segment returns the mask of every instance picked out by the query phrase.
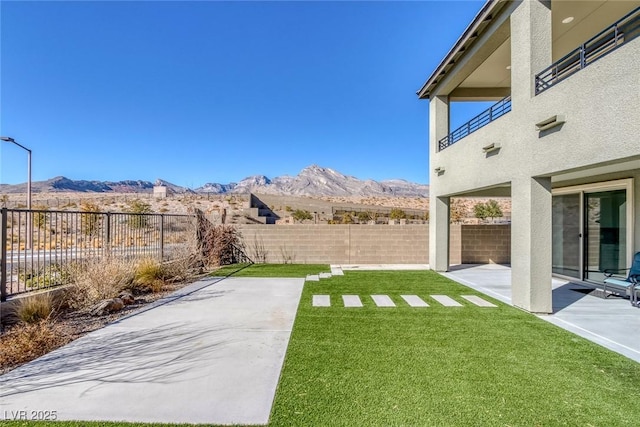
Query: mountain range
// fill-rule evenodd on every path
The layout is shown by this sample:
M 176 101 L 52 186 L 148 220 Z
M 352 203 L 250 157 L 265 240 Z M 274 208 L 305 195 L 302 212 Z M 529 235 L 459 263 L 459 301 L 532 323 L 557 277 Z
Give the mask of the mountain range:
M 248 193 L 301 196 L 382 196 L 427 197 L 429 193 L 428 185 L 414 183 L 400 179 L 382 181 L 362 180 L 352 176 L 348 176 L 329 168 L 311 165 L 295 176 L 282 175 L 271 179 L 262 175 L 250 176 L 236 183 L 221 184 L 217 183 L 208 183 L 194 190 L 159 179 L 154 182 L 138 180 L 129 180 L 113 182 L 105 181 L 72 180 L 61 176 L 44 181 L 32 182 L 33 193 L 48 192 L 94 192 L 105 193 L 112 192 L 125 193 L 152 192 L 154 186 L 166 186 L 169 192 L 180 193 L 244 194 Z M 14 185 L 0 184 L 0 193 L 26 193 L 26 183 Z

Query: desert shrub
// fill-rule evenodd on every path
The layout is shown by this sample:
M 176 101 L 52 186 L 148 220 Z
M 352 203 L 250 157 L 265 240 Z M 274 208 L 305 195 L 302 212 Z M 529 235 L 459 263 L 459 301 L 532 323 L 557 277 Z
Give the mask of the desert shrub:
M 254 240 L 249 249 L 250 255 L 254 262 L 259 263 L 266 263 L 268 255 L 268 251 L 267 251 L 263 240 L 257 236 L 254 236 Z
M 67 283 L 70 279 L 70 271 L 65 267 L 58 264 L 50 264 L 48 265 L 40 266 L 40 268 L 35 270 L 28 270 L 20 272 L 19 275 L 20 281 L 24 282 L 27 288 L 36 289 L 50 287 Z
M 98 229 L 99 225 L 99 221 L 100 215 L 96 213 L 100 209 L 98 205 L 90 202 L 83 202 L 81 206 L 81 232 L 85 235 L 89 236 L 93 236 L 97 234 Z
M 77 207 L 77 203 L 69 201 L 61 206 L 59 206 L 63 209 L 75 208 Z
M 342 224 L 353 224 L 354 222 L 352 215 L 350 213 L 347 213 L 343 214 L 341 221 Z
M 11 328 L 1 337 L 0 354 L 0 371 L 5 371 L 14 367 L 32 360 L 66 344 L 71 341 L 71 337 L 63 332 L 61 328 L 57 327 L 54 323 L 47 321 L 41 321 L 33 324 L 21 324 Z
M 135 277 L 136 267 L 135 263 L 129 260 L 112 257 L 105 257 L 96 259 L 91 259 L 76 265 L 73 269 L 71 284 L 65 292 L 65 302 L 70 308 L 81 310 L 90 308 L 98 302 L 102 300 L 116 297 L 121 291 L 130 287 Z
M 295 221 L 311 220 L 313 218 L 312 214 L 309 211 L 298 209 L 293 212 L 292 216 Z
M 147 258 L 139 261 L 135 267 L 134 279 L 132 287 L 134 291 L 145 291 L 158 292 L 162 290 L 166 282 L 170 277 L 169 273 L 165 267 L 157 260 L 151 258 Z
M 48 206 L 40 205 L 33 208 L 39 212 L 32 212 L 32 222 L 34 227 L 44 229 L 49 221 L 48 220 L 48 213 L 44 211 L 48 210 Z
M 463 199 L 453 198 L 450 201 L 450 223 L 460 223 L 463 219 L 467 217 L 467 212 Z
M 286 205 L 288 206 L 285 206 L 285 211 L 288 212 L 293 212 L 293 210 L 290 206 Z
M 280 250 L 282 262 L 284 264 L 292 264 L 295 260 L 295 253 L 285 245 L 281 245 L 283 246 L 280 246 Z
M 363 223 L 367 222 L 371 220 L 371 216 L 369 212 L 359 212 L 357 215 L 358 221 L 362 223 Z
M 474 213 L 477 218 L 483 220 L 487 218 L 491 218 L 492 219 L 502 217 L 503 213 L 497 201 L 491 199 L 486 203 L 477 203 L 474 207 Z
M 401 209 L 397 208 L 394 208 L 390 210 L 389 218 L 393 220 L 400 219 L 406 219 L 407 217 L 406 213 Z
M 16 319 L 24 323 L 33 324 L 50 318 L 54 312 L 54 306 L 52 294 L 49 291 L 41 294 L 19 298 L 13 307 L 14 315 Z
M 134 228 L 145 228 L 148 224 L 148 220 L 147 214 L 152 213 L 151 205 L 139 199 L 131 200 L 127 209 L 127 212 L 132 214 L 128 220 L 129 225 Z
M 226 225 L 216 225 L 209 228 L 204 236 L 203 249 L 203 253 L 206 263 L 213 266 L 227 265 L 237 263 L 240 261 L 239 257 L 241 256 L 240 251 L 243 247 L 241 241 L 241 234 L 235 227 Z
M 481 220 L 487 219 L 488 215 L 485 203 L 476 203 L 473 208 L 475 217 Z

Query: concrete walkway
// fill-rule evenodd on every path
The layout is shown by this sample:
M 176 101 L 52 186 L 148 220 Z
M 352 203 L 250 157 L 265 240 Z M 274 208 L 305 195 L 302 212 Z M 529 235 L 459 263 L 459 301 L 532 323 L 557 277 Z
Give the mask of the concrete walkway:
M 127 317 L 0 377 L 0 420 L 23 411 L 57 411 L 58 420 L 87 420 L 176 423 L 251 424 L 267 424 L 302 290 L 304 279 L 227 278 L 199 281 L 154 304 L 155 308 Z
M 540 318 L 639 362 L 640 362 L 640 309 L 630 305 L 629 300 L 617 297 L 601 298 L 576 291 L 576 289 L 588 290 L 592 288 L 567 281 L 553 278 L 552 282 L 553 294 L 553 315 L 539 315 Z M 506 266 L 490 264 L 488 265 L 462 265 L 452 267 L 450 272 L 442 275 L 477 290 L 511 305 L 511 269 Z

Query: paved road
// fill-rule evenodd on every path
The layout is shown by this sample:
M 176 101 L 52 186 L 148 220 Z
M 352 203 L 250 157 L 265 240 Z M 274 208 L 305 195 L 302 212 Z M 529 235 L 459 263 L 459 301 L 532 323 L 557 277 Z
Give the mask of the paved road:
M 52 353 L 0 377 L 0 420 L 17 416 L 46 415 L 46 411 L 55 411 L 58 420 L 87 420 L 176 423 L 259 424 L 267 423 L 301 293 L 304 279 L 226 278 L 200 281 L 154 304 L 155 308 L 130 316 L 82 338 Z

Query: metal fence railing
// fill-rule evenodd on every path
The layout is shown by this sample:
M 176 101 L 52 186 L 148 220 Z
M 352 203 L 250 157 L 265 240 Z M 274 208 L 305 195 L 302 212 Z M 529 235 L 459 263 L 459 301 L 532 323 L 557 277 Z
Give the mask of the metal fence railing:
M 615 23 L 581 45 L 545 69 L 535 76 L 535 91 L 536 95 L 542 92 L 560 82 L 631 40 L 640 35 L 640 8 L 637 8 Z
M 442 150 L 462 139 L 472 133 L 487 125 L 498 118 L 511 111 L 511 96 L 507 96 L 489 108 L 467 122 L 443 138 L 439 142 L 439 150 Z
M 168 260 L 184 254 L 180 249 L 192 244 L 195 238 L 195 216 L 191 215 L 116 213 L 107 212 L 31 210 L 1 208 L 0 287 L 0 300 L 4 301 L 8 296 L 64 284 L 70 280 L 69 269 L 75 264 L 93 257 L 114 256 L 131 258 L 136 257 L 148 257 L 160 260 Z

